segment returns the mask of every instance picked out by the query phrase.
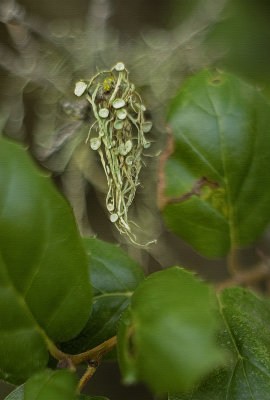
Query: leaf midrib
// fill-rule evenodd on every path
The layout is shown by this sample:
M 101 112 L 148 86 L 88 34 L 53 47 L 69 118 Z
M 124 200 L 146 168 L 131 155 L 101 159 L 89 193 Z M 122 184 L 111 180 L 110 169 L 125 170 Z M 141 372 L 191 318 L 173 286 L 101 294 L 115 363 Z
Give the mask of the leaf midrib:
M 95 342 L 96 338 L 98 338 L 101 334 L 102 336 L 102 332 L 106 330 L 107 326 L 110 325 L 111 322 L 114 317 L 119 311 L 123 306 L 125 303 L 126 301 L 128 305 L 127 299 L 124 299 L 119 305 L 117 309 L 104 324 L 102 327 L 102 328 L 95 332 L 95 334 L 91 339 L 92 342 Z
M 236 340 L 230 328 L 229 324 L 225 315 L 223 311 L 223 306 L 221 300 L 220 295 L 217 295 L 218 302 L 219 306 L 219 310 L 225 325 L 237 354 L 237 360 L 235 364 L 231 375 L 229 380 L 227 389 L 226 394 L 226 400 L 228 399 L 229 389 L 230 391 L 230 386 L 232 382 L 232 379 L 236 369 L 239 362 L 241 362 L 242 367 L 244 376 L 252 399 L 255 400 L 246 372 L 244 365 L 244 360 L 250 361 L 244 357 L 240 352 L 240 351 L 236 342 Z
M 53 373 L 44 381 L 43 381 L 41 386 L 38 392 L 37 393 L 37 394 L 33 400 L 38 400 L 38 396 L 41 394 L 44 389 L 44 386 L 46 389 L 46 386 L 51 379 L 52 381 L 53 376 L 54 378 L 55 373 Z
M 220 125 L 220 122 L 217 110 L 216 109 L 215 104 L 212 98 L 208 88 L 207 87 L 206 92 L 206 93 L 212 106 L 215 116 L 217 127 L 218 134 L 220 139 L 220 146 L 221 158 L 223 167 L 224 175 L 223 179 L 224 181 L 225 191 L 227 200 L 228 214 L 228 219 L 230 238 L 231 246 L 231 248 L 235 242 L 236 244 L 236 236 L 234 226 L 234 215 L 232 202 L 229 182 L 228 179 L 228 175 L 226 159 L 225 151 L 224 138 L 224 134 Z
M 129 291 L 127 292 L 107 292 L 100 294 L 96 295 L 93 297 L 93 301 L 94 301 L 100 298 L 104 297 L 108 297 L 121 296 L 130 297 L 132 296 L 134 292 L 133 291 Z
M 26 298 L 35 280 L 40 272 L 43 265 L 42 262 L 49 248 L 50 240 L 50 231 L 49 227 L 51 222 L 51 216 L 50 214 L 43 220 L 45 221 L 44 226 L 43 235 L 44 233 L 44 240 L 42 241 L 44 244 L 42 248 L 40 250 L 40 254 L 39 259 L 37 264 L 36 262 L 36 267 L 28 280 L 28 282 L 24 289 L 23 294 L 25 298 Z M 47 202 L 43 202 L 45 214 L 46 213 L 47 207 Z
M 191 140 L 187 138 L 187 137 L 183 132 L 182 130 L 177 130 L 178 133 L 193 151 L 198 155 L 214 174 L 219 180 L 221 182 L 223 182 L 224 179 L 211 163 L 204 156 L 201 152 L 201 151 L 197 149 L 195 145 L 191 142 Z
M 47 345 L 50 341 L 49 337 L 47 336 L 45 331 L 43 329 L 37 322 L 37 321 L 33 315 L 24 297 L 17 289 L 12 280 L 9 274 L 7 269 L 5 260 L 2 253 L 1 252 L 1 256 L 3 261 L 3 266 L 4 266 L 7 279 L 7 286 L 13 291 L 15 296 L 17 296 L 17 298 L 19 298 L 25 309 L 26 313 L 32 321 L 34 329 L 35 328 L 36 328 L 43 338 Z
M 95 255 L 90 252 L 88 255 L 89 256 L 94 260 L 95 260 L 102 264 L 104 268 L 108 270 L 114 277 L 116 280 L 122 284 L 122 287 L 128 290 L 129 289 L 124 281 L 117 275 L 115 273 L 105 262 L 104 259 L 101 258 Z M 103 290 L 98 289 L 101 291 Z M 93 287 L 93 284 L 92 285 Z

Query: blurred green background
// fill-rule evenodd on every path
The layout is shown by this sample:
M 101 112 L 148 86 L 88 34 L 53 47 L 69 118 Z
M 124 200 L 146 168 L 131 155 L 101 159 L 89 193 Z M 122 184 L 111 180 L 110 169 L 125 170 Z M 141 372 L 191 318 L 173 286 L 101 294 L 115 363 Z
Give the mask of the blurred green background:
M 149 272 L 159 268 L 178 264 L 194 269 L 201 275 L 215 282 L 227 276 L 224 260 L 207 260 L 197 254 L 185 243 L 166 230 L 156 205 L 157 175 L 157 157 L 164 148 L 166 141 L 166 113 L 170 99 L 174 96 L 186 77 L 206 67 L 210 66 L 233 72 L 260 88 L 266 97 L 270 97 L 270 3 L 264 0 L 134 0 L 20 0 L 0 0 L 0 127 L 4 134 L 23 143 L 41 166 L 49 171 L 59 188 L 67 197 L 73 208 L 82 235 L 97 234 L 101 239 L 117 242 Z M 158 246 L 147 251 L 134 248 L 124 241 L 113 229 L 103 211 L 106 188 L 103 173 L 97 158 L 87 150 L 84 141 L 89 122 L 88 109 L 73 96 L 74 83 L 81 78 L 89 78 L 97 69 L 109 68 L 118 61 L 123 61 L 129 70 L 131 79 L 141 93 L 154 124 L 152 139 L 153 145 L 141 177 L 143 189 L 138 191 L 132 212 L 141 228 L 141 240 L 158 239 Z M 112 400 L 131 399 L 152 399 L 150 394 L 144 387 L 126 388 L 121 386 L 117 365 L 103 364 L 87 388 L 88 393 L 108 396 Z M 253 248 L 246 250 L 244 256 L 251 265 L 255 258 Z M 10 387 L 1 384 L 0 400 L 10 391 Z M 260 246 L 267 247 L 269 239 L 267 235 L 260 241 Z

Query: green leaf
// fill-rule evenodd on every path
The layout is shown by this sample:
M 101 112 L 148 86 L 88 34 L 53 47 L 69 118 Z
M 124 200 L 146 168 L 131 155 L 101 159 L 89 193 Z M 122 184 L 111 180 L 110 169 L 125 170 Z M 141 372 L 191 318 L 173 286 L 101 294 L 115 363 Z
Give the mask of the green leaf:
M 139 374 L 137 370 L 134 358 L 134 347 L 132 339 L 132 322 L 133 324 L 131 308 L 128 307 L 121 316 L 117 334 L 117 351 L 118 361 L 122 375 L 123 375 L 124 383 L 131 384 L 139 380 Z
M 85 251 L 77 230 L 71 209 L 46 176 L 35 167 L 26 152 L 19 146 L 7 140 L 0 138 L 0 271 L 0 318 L 1 322 L 0 335 L 0 377 L 13 383 L 19 383 L 26 380 L 35 371 L 46 366 L 48 359 L 46 348 L 49 338 L 54 341 L 71 339 L 80 331 L 87 320 L 92 302 L 92 297 Z
M 28 380 L 25 385 L 24 392 L 24 400 L 77 400 L 77 384 L 78 384 L 76 376 L 71 372 L 67 370 L 59 370 L 55 371 L 51 370 L 45 370 L 35 375 Z
M 48 355 L 46 343 L 46 336 L 33 317 L 23 297 L 17 292 L 15 287 L 10 283 L 10 279 L 8 274 L 8 270 L 0 254 L 0 318 L 1 322 L 0 335 L 0 378 L 16 384 L 22 382 L 35 371 L 45 366 L 48 361 Z
M 24 398 L 24 385 L 22 385 L 18 387 L 8 395 L 5 399 L 6 400 L 23 400 Z
M 226 364 L 222 368 L 218 369 L 196 389 L 191 394 L 183 395 L 171 396 L 169 400 L 268 400 L 270 391 L 270 306 L 269 302 L 258 297 L 250 291 L 239 288 L 231 288 L 224 291 L 219 297 L 220 311 L 223 322 L 223 327 L 220 333 L 219 340 L 221 345 L 230 352 L 231 355 Z
M 131 301 L 130 315 L 127 310 L 120 322 L 118 341 L 119 363 L 125 382 L 131 383 L 137 380 L 143 380 L 154 392 L 161 393 L 168 391 L 184 390 L 190 387 L 218 364 L 221 360 L 222 356 L 215 343 L 215 323 L 214 298 L 209 286 L 199 281 L 190 273 L 178 267 L 174 267 L 167 270 L 158 272 L 151 275 L 136 289 Z M 133 337 L 129 336 L 134 329 Z
M 72 340 L 66 343 L 62 344 L 61 348 L 66 352 L 72 353 L 85 351 L 98 345 L 116 334 L 118 322 L 121 314 L 128 305 L 132 294 L 144 277 L 142 270 L 124 251 L 117 246 L 102 241 L 94 238 L 89 238 L 84 241 L 88 256 L 89 268 L 91 265 L 91 281 L 94 292 L 93 305 L 92 311 L 89 319 L 86 325 L 80 334 Z
M 199 196 L 193 195 L 184 201 L 166 205 L 163 214 L 169 228 L 188 242 L 198 251 L 209 257 L 216 257 L 228 253 L 231 247 L 247 245 L 252 242 L 262 233 L 270 218 L 270 186 L 267 172 L 270 167 L 270 106 L 256 89 L 230 74 L 206 70 L 187 80 L 171 104 L 168 120 L 173 131 L 175 143 L 175 151 L 166 166 L 166 196 L 170 198 L 178 197 L 190 192 L 203 176 L 215 185 L 204 185 Z

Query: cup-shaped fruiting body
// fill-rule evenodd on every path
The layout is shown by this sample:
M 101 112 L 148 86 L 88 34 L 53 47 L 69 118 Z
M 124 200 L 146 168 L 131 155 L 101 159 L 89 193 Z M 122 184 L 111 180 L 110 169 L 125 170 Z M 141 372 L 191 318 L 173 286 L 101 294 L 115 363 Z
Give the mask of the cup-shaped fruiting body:
M 122 109 L 124 108 L 117 110 L 117 113 L 116 114 L 118 119 L 123 120 L 127 117 L 127 113 L 126 109 Z
M 142 128 L 144 133 L 148 133 L 151 129 L 152 127 L 152 123 L 151 121 L 147 121 L 142 124 Z
M 106 108 L 101 108 L 98 113 L 101 118 L 107 118 L 109 115 L 109 110 Z
M 114 204 L 112 203 L 108 203 L 107 206 L 108 211 L 110 211 L 110 212 L 114 210 Z
M 113 223 L 117 221 L 118 220 L 118 216 L 115 212 L 114 214 L 111 214 L 110 217 L 111 222 L 113 222 Z
M 125 121 L 119 120 L 115 120 L 114 124 L 114 128 L 117 130 L 121 130 L 123 128 L 124 122 Z
M 87 87 L 87 84 L 85 82 L 81 81 L 80 81 L 75 84 L 74 94 L 79 97 L 83 95 Z
M 101 145 L 101 141 L 100 138 L 92 138 L 90 141 L 90 147 L 94 150 L 98 150 Z
M 113 101 L 113 106 L 115 109 L 119 109 L 125 106 L 125 102 L 124 99 L 118 98 Z
M 122 62 L 118 62 L 115 66 L 115 68 L 114 66 L 115 70 L 121 72 L 119 71 L 124 71 L 125 70 L 125 66 Z

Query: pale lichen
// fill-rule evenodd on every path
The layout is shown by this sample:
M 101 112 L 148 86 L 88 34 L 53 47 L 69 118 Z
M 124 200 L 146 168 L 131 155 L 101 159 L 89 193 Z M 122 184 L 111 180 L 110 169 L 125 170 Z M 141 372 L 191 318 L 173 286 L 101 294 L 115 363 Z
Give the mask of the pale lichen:
M 128 219 L 128 211 L 134 199 L 137 187 L 140 185 L 139 176 L 142 165 L 142 152 L 152 144 L 144 137 L 151 129 L 152 125 L 151 121 L 146 121 L 144 116 L 145 108 L 141 98 L 134 85 L 129 80 L 129 74 L 123 62 L 118 62 L 111 70 L 99 72 L 88 81 L 81 81 L 75 85 L 77 89 L 84 82 L 88 88 L 82 93 L 87 99 L 91 105 L 95 120 L 91 126 L 86 142 L 90 141 L 91 150 L 98 151 L 107 180 L 108 188 L 106 199 L 106 206 L 110 220 L 116 227 L 121 234 L 127 235 L 132 242 L 138 245 L 143 245 L 137 242 L 136 237 L 132 230 L 131 223 L 136 224 Z

